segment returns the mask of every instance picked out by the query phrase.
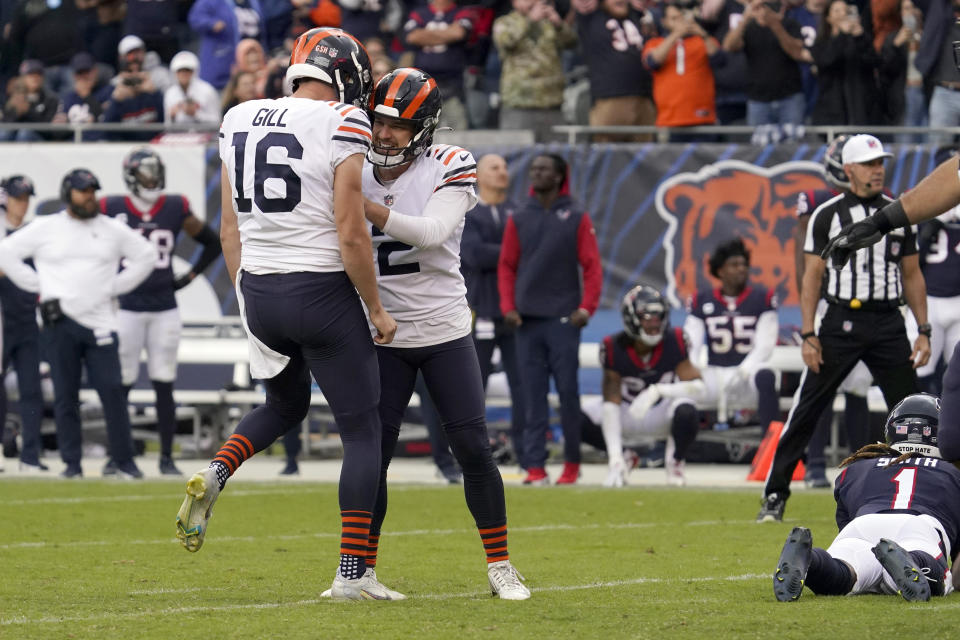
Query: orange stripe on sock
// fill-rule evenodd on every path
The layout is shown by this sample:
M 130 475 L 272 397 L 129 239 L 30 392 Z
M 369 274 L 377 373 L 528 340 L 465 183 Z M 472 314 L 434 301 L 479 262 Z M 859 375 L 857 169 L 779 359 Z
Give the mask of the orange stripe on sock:
M 497 533 L 501 533 L 506 531 L 506 525 L 501 526 L 487 529 L 478 529 L 480 535 L 492 534 Z
M 341 519 L 342 523 L 346 523 L 367 524 L 367 525 L 371 524 L 372 520 L 371 518 L 353 517 L 342 517 Z
M 231 474 L 232 475 L 236 470 L 236 465 L 233 461 L 226 457 L 221 455 L 217 455 L 213 460 L 218 461 L 222 463 L 227 466 Z
M 367 535 L 369 530 L 365 528 L 360 528 L 342 527 L 342 533 L 351 533 L 362 534 Z
M 239 434 L 233 434 L 229 440 L 237 441 L 241 443 L 246 446 L 247 450 L 247 457 L 251 457 L 255 453 L 255 449 L 251 441 L 244 436 Z
M 506 541 L 508 535 L 504 534 L 504 535 L 493 538 L 482 538 L 485 545 L 494 543 L 498 543 Z

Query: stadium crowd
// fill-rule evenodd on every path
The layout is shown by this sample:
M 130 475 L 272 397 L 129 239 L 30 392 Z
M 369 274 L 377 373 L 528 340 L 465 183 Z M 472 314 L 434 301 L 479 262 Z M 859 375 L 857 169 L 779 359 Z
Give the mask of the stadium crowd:
M 213 128 L 228 108 L 252 98 L 277 98 L 290 90 L 282 82 L 295 37 L 316 26 L 340 26 L 365 43 L 375 80 L 398 66 L 416 66 L 435 77 L 445 100 L 440 124 L 458 129 L 530 129 L 539 141 L 551 140 L 555 124 L 688 126 L 746 124 L 757 128 L 756 142 L 802 137 L 806 125 L 896 125 L 944 127 L 960 124 L 960 74 L 953 63 L 952 41 L 959 37 L 954 22 L 960 8 L 953 0 L 702 0 L 462 0 L 195 0 L 4 0 L 0 5 L 0 83 L 4 123 L 193 123 Z M 68 133 L 7 128 L 4 139 L 47 140 L 69 137 Z M 149 139 L 155 132 L 86 132 L 86 139 Z M 621 140 L 625 137 L 605 135 L 594 140 Z

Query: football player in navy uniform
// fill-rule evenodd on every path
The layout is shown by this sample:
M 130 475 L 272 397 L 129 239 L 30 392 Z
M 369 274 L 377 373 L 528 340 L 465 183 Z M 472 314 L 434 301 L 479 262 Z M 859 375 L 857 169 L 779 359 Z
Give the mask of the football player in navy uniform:
M 690 351 L 694 363 L 700 366 L 706 389 L 702 403 L 716 407 L 719 423 L 726 423 L 728 410 L 754 408 L 760 423 L 764 428 L 779 415 L 779 400 L 774 371 L 766 363 L 772 354 L 779 332 L 776 293 L 749 281 L 750 253 L 739 237 L 716 248 L 709 260 L 710 274 L 721 281 L 721 287 L 698 292 L 690 301 L 684 330 L 690 341 Z M 702 352 L 706 344 L 706 364 L 704 368 Z
M 48 471 L 48 467 L 41 461 L 41 426 L 43 411 L 40 371 L 40 333 L 36 318 L 37 294 L 19 289 L 8 277 L 1 277 L 0 282 L 0 306 L 2 310 L 2 329 L 3 373 L 12 364 L 17 373 L 22 446 L 20 453 L 20 470 L 24 472 Z M 34 185 L 28 177 L 21 175 L 13 175 L 0 182 L 0 213 L 4 219 L 4 236 L 14 233 L 23 226 L 30 199 L 34 194 Z M 6 424 L 7 402 L 5 386 L 0 375 L 0 428 Z M 0 469 L 2 469 L 2 456 L 0 456 Z
M 824 177 L 830 188 L 801 192 L 798 197 L 796 209 L 797 223 L 794 230 L 795 266 L 796 283 L 798 295 L 801 289 L 805 264 L 803 248 L 808 225 L 812 212 L 825 202 L 849 190 L 850 182 L 843 169 L 842 148 L 849 136 L 841 135 L 833 139 L 824 153 L 823 162 Z M 874 378 L 861 360 L 840 385 L 840 391 L 844 393 L 844 421 L 849 449 L 853 451 L 867 444 L 869 440 L 866 428 L 869 423 L 867 394 Z M 822 414 L 807 449 L 805 484 L 811 488 L 827 488 L 832 486 L 826 476 L 826 459 L 824 451 L 831 435 L 831 427 L 834 415 L 831 404 Z M 826 313 L 826 302 L 821 300 L 818 310 L 818 317 Z
M 508 557 L 507 518 L 502 479 L 492 456 L 486 424 L 484 387 L 472 334 L 472 315 L 466 299 L 466 289 L 460 269 L 460 242 L 466 214 L 476 203 L 476 163 L 471 153 L 463 148 L 431 142 L 440 117 L 441 95 L 435 79 L 419 69 L 401 68 L 383 77 L 377 84 L 370 103 L 372 142 L 362 176 L 366 218 L 371 224 L 379 290 L 385 308 L 397 321 L 396 338 L 388 345 L 377 345 L 381 389 L 379 413 L 383 428 L 380 486 L 370 531 L 367 565 L 373 568 L 387 506 L 387 471 L 398 439 L 403 415 L 412 395 L 417 374 L 421 371 L 454 455 L 463 472 L 464 493 L 486 554 L 488 580 L 492 591 L 502 599 L 521 600 L 531 596 Z
M 684 469 L 686 453 L 695 440 L 699 427 L 699 416 L 693 399 L 703 394 L 703 383 L 699 372 L 689 359 L 686 342 L 681 328 L 671 328 L 667 319 L 667 306 L 660 292 L 648 285 L 639 285 L 628 291 L 621 304 L 624 330 L 604 338 L 599 351 L 603 370 L 602 399 L 582 405 L 582 441 L 608 452 L 609 472 L 603 486 L 618 487 L 625 485 L 631 465 L 624 459 L 623 444 L 624 437 L 668 438 L 665 462 L 668 484 L 685 485 Z
M 931 326 L 931 356 L 927 364 L 917 369 L 918 385 L 920 389 L 936 395 L 940 393 L 940 377 L 935 375 L 942 355 L 944 364 L 948 364 L 956 346 L 960 341 L 960 204 L 937 217 L 920 226 L 918 234 L 921 267 L 927 284 L 928 321 Z M 907 330 L 910 337 L 917 335 L 917 323 L 912 315 L 907 317 Z M 937 150 L 938 161 L 958 152 L 953 146 Z
M 842 472 L 835 483 L 836 519 L 839 533 L 827 549 L 813 547 L 810 529 L 794 527 L 783 547 L 773 579 L 774 594 L 779 601 L 793 601 L 800 598 L 804 585 L 819 595 L 841 595 L 865 593 L 899 594 L 908 601 L 927 601 L 933 595 L 948 595 L 954 588 L 948 563 L 957 551 L 960 538 L 960 472 L 957 467 L 941 458 L 937 443 L 941 413 L 939 399 L 929 394 L 914 394 L 903 399 L 890 413 L 885 428 L 886 443 L 871 444 L 860 449 L 841 464 Z
M 122 221 L 141 233 L 157 248 L 158 259 L 153 271 L 144 282 L 128 294 L 121 296 L 118 317 L 119 350 L 124 388 L 128 393 L 139 375 L 141 350 L 146 349 L 148 374 L 156 395 L 157 426 L 161 447 L 159 470 L 166 475 L 181 475 L 172 458 L 172 447 L 176 426 L 173 386 L 176 375 L 178 345 L 182 326 L 174 292 L 187 285 L 222 253 L 218 235 L 193 214 L 185 196 L 165 193 L 165 167 L 159 155 L 147 146 L 131 151 L 124 159 L 122 167 L 124 181 L 130 194 L 109 196 L 100 199 L 102 213 Z M 181 228 L 204 247 L 200 257 L 187 274 L 175 279 L 172 264 L 173 254 Z M 111 460 L 103 472 L 109 473 L 113 466 Z

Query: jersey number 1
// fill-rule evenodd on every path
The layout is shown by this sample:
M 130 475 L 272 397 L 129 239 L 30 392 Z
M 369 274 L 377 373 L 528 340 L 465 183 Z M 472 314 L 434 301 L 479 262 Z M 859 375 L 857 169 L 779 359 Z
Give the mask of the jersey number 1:
M 301 202 L 301 180 L 289 164 L 270 163 L 266 160 L 270 149 L 277 147 L 285 149 L 287 158 L 303 159 L 303 147 L 292 133 L 270 132 L 259 141 L 256 146 L 254 169 L 254 189 L 253 200 L 261 212 L 266 213 L 290 212 Z M 235 198 L 237 212 L 246 213 L 252 211 L 251 199 L 241 192 L 245 167 L 245 149 L 249 132 L 234 132 L 231 144 L 234 148 L 234 157 L 235 171 L 234 184 L 237 191 Z M 264 183 L 269 179 L 278 179 L 283 181 L 285 186 L 285 198 L 268 198 L 264 191 Z
M 890 480 L 896 484 L 896 492 L 893 501 L 891 505 L 891 509 L 909 509 L 912 503 L 916 483 L 917 467 L 905 467 Z

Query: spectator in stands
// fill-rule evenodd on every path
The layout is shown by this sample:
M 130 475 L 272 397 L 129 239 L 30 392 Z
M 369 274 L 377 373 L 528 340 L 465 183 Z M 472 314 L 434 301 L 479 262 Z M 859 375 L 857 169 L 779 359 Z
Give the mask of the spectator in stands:
M 164 119 L 163 93 L 156 87 L 152 75 L 143 68 L 140 59 L 134 55 L 121 55 L 121 69 L 112 81 L 112 90 L 107 101 L 102 120 L 108 123 L 128 123 L 133 125 L 163 123 Z M 112 140 L 150 140 L 160 132 L 155 130 L 115 131 L 106 133 L 106 138 Z M 125 44 L 121 40 L 121 49 Z
M 684 328 L 689 340 L 692 360 L 701 370 L 706 388 L 700 406 L 716 410 L 718 424 L 727 423 L 729 415 L 736 409 L 755 409 L 757 419 L 764 430 L 779 417 L 779 398 L 776 383 L 776 375 L 768 363 L 776 344 L 779 331 L 779 322 L 775 292 L 750 281 L 750 252 L 739 237 L 719 245 L 709 258 L 709 274 L 720 282 L 720 287 L 700 290 L 690 299 Z
M 538 142 L 558 139 L 551 127 L 565 123 L 561 110 L 565 80 L 561 59 L 561 52 L 576 45 L 576 34 L 560 16 L 551 0 L 512 0 L 513 11 L 493 22 L 493 37 L 502 64 L 500 90 L 501 103 L 499 129 L 504 130 L 532 130 Z
M 652 96 L 652 82 L 650 74 L 643 64 L 643 48 L 645 39 L 655 35 L 651 15 L 638 10 L 625 0 L 571 0 L 576 13 L 576 26 L 580 42 L 587 43 L 583 48 L 582 54 L 587 65 L 590 84 L 591 106 L 589 121 L 590 126 L 626 126 L 655 125 L 656 111 Z M 596 134 L 592 139 L 596 142 L 636 140 L 652 140 L 650 135 L 631 136 Z
M 126 0 L 77 0 L 78 8 L 91 14 L 87 22 L 83 38 L 86 49 L 99 61 L 112 66 L 115 60 L 114 53 L 123 33 L 131 33 L 124 30 L 124 17 L 129 14 Z M 149 4 L 157 4 L 155 1 Z M 145 4 L 141 2 L 136 4 Z
M 20 76 L 14 80 L 10 94 L 3 110 L 3 122 L 8 123 L 20 123 L 24 124 L 51 123 L 62 107 L 59 98 L 44 85 L 44 65 L 38 60 L 31 59 L 23 62 L 20 67 Z M 28 141 L 50 140 L 56 137 L 50 132 L 39 132 L 31 129 L 1 131 L 5 140 Z
M 232 75 L 231 79 L 225 88 L 223 94 L 221 110 L 223 114 L 236 105 L 247 101 L 257 99 L 256 86 L 256 79 L 253 73 L 245 72 L 239 72 Z
M 864 24 L 864 29 L 870 35 L 875 51 L 879 52 L 885 40 L 892 34 L 896 34 L 903 26 L 901 0 L 873 0 L 865 4 L 866 13 L 860 17 L 862 21 L 871 20 L 871 25 Z M 857 6 L 856 2 L 852 3 Z
M 45 67 L 49 89 L 57 93 L 66 85 L 63 72 L 74 54 L 83 49 L 82 32 L 78 27 L 80 16 L 75 0 L 64 0 L 45 2 L 33 0 L 20 0 L 15 9 L 8 30 L 4 33 L 6 50 L 0 61 L 9 77 L 16 74 L 18 65 L 24 60 L 31 59 L 39 60 Z
M 715 99 L 718 125 L 743 125 L 746 121 L 746 99 L 747 65 L 745 52 L 741 51 L 725 51 L 725 64 L 714 70 L 716 97 Z M 741 0 L 703 0 L 700 7 L 700 18 L 708 33 L 722 43 L 727 35 L 742 19 L 744 5 Z
M 172 58 L 170 67 L 177 81 L 164 93 L 164 121 L 176 123 L 199 123 L 218 124 L 220 119 L 220 97 L 217 91 L 208 83 L 197 76 L 199 61 L 196 55 L 189 51 L 181 51 Z
M 191 8 L 188 17 L 190 28 L 200 36 L 200 77 L 219 90 L 223 89 L 230 79 L 237 45 L 242 37 L 250 37 L 251 23 L 261 24 L 255 20 L 261 15 L 259 0 L 197 0 Z M 241 29 L 240 16 L 244 18 L 244 25 Z
M 43 415 L 43 403 L 40 378 L 40 361 L 39 330 L 36 319 L 37 295 L 20 289 L 4 276 L 0 281 L 0 306 L 2 310 L 3 334 L 3 372 L 11 365 L 16 370 L 19 395 L 18 403 L 20 419 L 22 445 L 20 453 L 20 470 L 27 472 L 47 471 L 48 467 L 39 459 L 42 453 L 41 434 L 41 423 Z M 13 234 L 23 226 L 31 195 L 35 195 L 32 181 L 24 175 L 13 175 L 0 182 L 0 214 L 4 215 L 4 237 Z M 3 397 L 0 424 L 6 425 L 6 406 L 5 385 L 0 385 L 0 393 Z
M 699 415 L 693 401 L 703 393 L 704 386 L 699 372 L 689 359 L 688 348 L 682 330 L 669 326 L 667 305 L 661 293 L 648 285 L 639 285 L 628 291 L 621 304 L 623 331 L 604 338 L 600 350 L 600 359 L 603 370 L 602 397 L 584 405 L 582 417 L 583 441 L 608 453 L 609 472 L 603 486 L 620 488 L 627 483 L 627 476 L 636 461 L 636 453 L 625 456 L 623 446 L 624 434 L 642 438 L 668 438 L 664 463 L 669 484 L 682 487 L 686 482 L 684 470 L 686 455 L 699 430 Z
M 235 61 L 232 73 L 245 72 L 253 74 L 255 80 L 256 94 L 257 99 L 264 97 L 268 73 L 267 63 L 263 48 L 258 41 L 250 38 L 244 38 L 237 45 L 235 56 Z
M 960 125 L 960 72 L 954 64 L 952 42 L 960 39 L 960 26 L 956 23 L 960 15 L 960 3 L 955 0 L 917 0 L 913 3 L 923 12 L 923 37 L 918 44 L 915 61 L 916 68 L 922 74 L 925 85 L 933 87 L 929 100 L 929 126 L 933 129 Z M 935 133 L 930 136 L 931 142 L 942 145 L 949 144 L 955 136 Z
M 725 36 L 722 47 L 727 51 L 745 51 L 747 65 L 746 87 L 747 103 L 747 125 L 759 128 L 754 135 L 754 143 L 762 143 L 801 136 L 805 103 L 798 61 L 808 60 L 801 38 L 800 25 L 793 20 L 784 18 L 785 9 L 782 0 L 749 0 L 739 21 Z
M 339 0 L 338 3 L 341 9 L 341 28 L 350 33 L 362 42 L 366 43 L 371 38 L 379 38 L 385 31 L 382 27 L 387 15 L 387 10 L 390 3 L 386 0 Z M 374 59 L 374 54 L 368 51 L 372 63 Z
M 392 59 L 386 56 L 383 56 L 371 61 L 371 71 L 373 79 L 375 85 L 381 78 L 395 70 L 397 66 Z
M 882 117 L 881 109 L 882 99 L 876 83 L 876 73 L 880 59 L 862 26 L 859 15 L 853 4 L 849 5 L 843 0 L 828 0 L 814 44 L 810 51 L 817 67 L 819 91 L 812 119 L 814 125 L 841 124 L 853 125 L 880 124 Z
M 797 22 L 800 26 L 801 39 L 805 48 L 808 52 L 813 45 L 817 35 L 826 0 L 807 0 L 801 5 L 792 7 L 787 10 L 785 16 Z M 812 61 L 804 60 L 799 62 L 803 89 L 805 100 L 805 122 L 809 122 L 817 99 L 818 89 L 817 75 Z
M 67 207 L 61 213 L 40 217 L 20 231 L 0 241 L 0 268 L 18 288 L 39 294 L 43 326 L 42 337 L 55 388 L 54 410 L 58 445 L 65 467 L 61 478 L 81 478 L 82 436 L 78 394 L 84 365 L 91 384 L 97 391 L 103 406 L 110 451 L 117 462 L 119 474 L 132 478 L 143 478 L 135 462 L 130 422 L 121 382 L 116 333 L 115 296 L 130 291 L 147 277 L 158 257 L 154 246 L 139 233 L 118 222 L 99 215 L 96 191 L 101 185 L 89 170 L 75 169 L 63 177 L 60 194 Z M 36 268 L 30 268 L 22 260 L 33 257 Z
M 181 7 L 183 3 L 178 0 L 128 0 L 123 4 L 127 5 L 123 33 L 136 35 L 144 41 L 148 50 L 157 52 L 164 64 L 169 63 L 176 52 L 182 49 L 180 38 Z
M 136 35 L 126 35 L 120 42 L 117 49 L 119 58 L 118 63 L 118 71 L 126 68 L 135 67 L 149 75 L 154 85 L 162 94 L 172 83 L 170 72 L 156 52 L 147 50 L 144 41 Z
M 263 22 L 264 42 L 266 50 L 273 51 L 283 46 L 286 39 L 290 38 L 293 21 L 292 17 L 293 9 L 291 0 L 260 0 L 263 16 Z
M 922 38 L 922 22 L 923 16 L 911 0 L 902 0 L 902 27 L 896 32 L 888 36 L 881 49 L 880 87 L 894 87 L 884 93 L 887 99 L 888 124 L 921 127 L 928 126 L 929 116 L 922 76 L 915 64 L 917 54 Z M 921 134 L 897 134 L 896 141 L 903 143 L 923 143 L 925 136 Z M 899 93 L 898 86 L 903 86 L 902 94 Z
M 706 33 L 702 26 L 696 21 L 692 10 L 682 8 L 678 3 L 670 3 L 664 7 L 663 24 L 668 31 L 667 37 L 658 37 L 648 40 L 644 48 L 644 63 L 651 73 L 653 80 L 653 91 L 657 114 L 656 125 L 662 127 L 677 127 L 715 124 L 716 118 L 714 77 L 712 67 L 722 65 L 724 54 L 717 41 Z M 671 141 L 690 140 L 689 136 L 681 134 L 672 134 Z
M 473 27 L 472 13 L 467 9 L 459 7 L 454 0 L 436 0 L 429 4 L 419 5 L 411 11 L 403 28 L 407 45 L 415 52 L 413 66 L 426 72 L 434 78 L 441 92 L 443 105 L 440 115 L 441 125 L 451 127 L 455 130 L 467 129 L 468 123 L 464 100 L 464 73 L 467 62 L 466 45 Z
M 62 121 L 71 124 L 92 124 L 100 121 L 103 113 L 103 104 L 100 97 L 106 85 L 101 80 L 96 62 L 91 54 L 84 52 L 75 54 L 71 61 L 71 68 L 73 72 L 72 88 L 63 95 L 62 112 L 53 118 L 55 122 Z M 82 135 L 83 141 L 93 141 L 103 139 L 103 131 L 85 131 Z
M 506 324 L 517 329 L 517 357 L 526 409 L 521 465 L 528 471 L 524 484 L 545 484 L 549 481 L 545 469 L 547 457 L 546 436 L 549 420 L 548 394 L 552 375 L 559 396 L 561 420 L 564 437 L 564 469 L 557 484 L 574 484 L 579 477 L 580 453 L 579 348 L 581 331 L 597 308 L 602 285 L 602 272 L 595 232 L 589 215 L 570 198 L 567 163 L 556 154 L 540 154 L 533 159 L 530 170 L 531 195 L 506 222 L 498 268 L 498 285 L 501 309 Z
M 495 154 L 486 154 L 477 163 L 477 182 L 479 203 L 467 214 L 461 242 L 461 266 L 467 289 L 467 300 L 474 314 L 473 336 L 485 390 L 492 370 L 494 350 L 499 347 L 502 368 L 506 375 L 511 397 L 511 439 L 516 460 L 522 460 L 522 443 L 525 421 L 525 407 L 516 357 L 516 330 L 506 324 L 501 308 L 497 280 L 497 271 L 504 231 L 508 220 L 518 209 L 507 197 L 510 179 L 505 158 Z
M 264 90 L 264 97 L 271 99 L 276 99 L 290 94 L 290 91 L 285 82 L 285 76 L 289 63 L 291 52 L 285 45 L 273 51 L 267 62 L 268 73 Z

